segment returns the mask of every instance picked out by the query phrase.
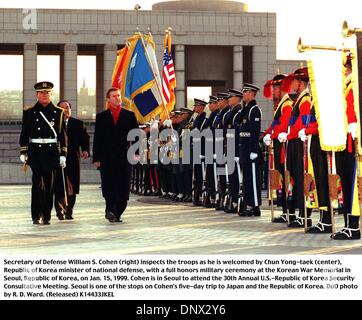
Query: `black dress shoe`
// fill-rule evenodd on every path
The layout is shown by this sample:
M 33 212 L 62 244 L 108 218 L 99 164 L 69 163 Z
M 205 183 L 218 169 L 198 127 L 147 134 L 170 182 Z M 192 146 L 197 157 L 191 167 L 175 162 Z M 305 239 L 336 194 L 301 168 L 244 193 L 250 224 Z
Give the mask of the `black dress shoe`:
M 358 229 L 345 228 L 335 234 L 334 236 L 332 235 L 331 234 L 331 239 L 338 240 L 359 240 L 361 237 L 360 230 Z
M 124 222 L 123 221 L 120 217 L 118 218 L 117 216 L 113 222 L 120 223 Z
M 44 225 L 50 225 L 50 221 L 46 220 L 45 220 L 41 223 Z
M 276 218 L 274 218 L 272 222 L 275 223 L 287 223 L 287 214 L 285 214 L 283 213 L 282 215 Z
M 249 217 L 252 216 L 261 216 L 261 212 L 259 207 L 254 207 L 250 210 L 248 210 L 248 213 L 247 213 Z
M 298 217 L 297 219 L 292 222 L 288 224 L 288 227 L 293 228 L 303 228 L 305 227 L 304 222 L 305 219 L 301 217 Z M 307 218 L 307 226 L 309 229 L 312 225 L 312 220 L 311 218 Z
M 65 214 L 62 212 L 57 212 L 56 217 L 57 215 L 58 220 L 65 220 Z
M 115 222 L 116 218 L 117 219 L 115 215 L 116 214 L 111 213 L 113 212 L 107 211 L 106 210 L 105 218 L 109 220 L 109 222 Z
M 68 214 L 66 214 L 65 217 L 66 220 L 73 220 L 74 219 L 72 215 Z
M 309 228 L 308 227 L 307 233 L 314 234 L 319 234 L 332 233 L 332 226 L 331 224 L 327 224 L 319 222 L 317 224 Z
M 35 219 L 34 221 L 33 219 L 33 224 L 38 225 L 40 225 L 41 224 L 40 219 Z

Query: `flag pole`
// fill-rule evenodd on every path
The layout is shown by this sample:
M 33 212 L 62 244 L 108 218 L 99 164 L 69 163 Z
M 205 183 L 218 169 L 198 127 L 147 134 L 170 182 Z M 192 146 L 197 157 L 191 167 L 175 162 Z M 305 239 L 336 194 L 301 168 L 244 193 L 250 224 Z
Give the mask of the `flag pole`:
M 169 113 L 164 103 L 161 90 L 160 85 L 158 82 L 155 71 L 154 72 L 153 66 L 151 62 L 151 60 L 147 51 L 146 48 L 144 41 L 143 36 L 139 31 L 138 33 L 141 39 L 142 43 L 148 62 L 151 67 L 152 72 L 156 82 L 156 86 L 160 95 L 160 97 L 162 101 L 162 103 L 166 111 L 167 119 L 170 119 Z M 173 126 L 171 121 L 171 130 L 173 136 L 174 132 Z

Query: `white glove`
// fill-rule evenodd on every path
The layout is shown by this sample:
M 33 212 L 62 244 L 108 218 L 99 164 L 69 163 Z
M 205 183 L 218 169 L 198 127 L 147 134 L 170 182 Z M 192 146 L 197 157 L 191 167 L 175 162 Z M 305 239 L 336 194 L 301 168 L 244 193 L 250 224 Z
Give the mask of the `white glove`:
M 156 120 L 151 124 L 151 128 L 154 129 L 158 129 L 158 122 L 160 122 Z
M 172 121 L 171 119 L 166 119 L 163 123 L 164 126 L 167 127 L 171 127 Z
M 234 157 L 234 161 L 237 162 L 239 162 L 240 158 L 238 157 Z
M 27 156 L 25 154 L 21 154 L 20 156 L 20 160 L 23 164 L 24 163 L 27 161 Z
M 171 141 L 174 143 L 178 142 L 177 141 L 177 137 L 174 133 L 172 136 L 171 134 Z
M 200 159 L 202 160 L 206 158 L 205 157 L 204 155 L 200 155 Z
M 257 153 L 252 153 L 254 152 L 250 153 L 250 160 L 252 160 L 252 161 L 256 159 L 257 159 L 258 155 Z
M 280 142 L 282 143 L 287 141 L 288 134 L 285 132 L 283 132 L 279 134 L 278 137 L 279 142 Z
M 357 139 L 357 123 L 350 123 L 348 126 L 348 133 L 350 133 L 352 137 L 353 141 L 356 137 Z
M 62 156 L 61 155 L 59 159 L 60 163 L 59 161 L 61 167 L 64 168 L 66 167 L 66 157 Z
M 298 136 L 302 142 L 305 142 L 307 138 L 307 136 L 305 132 L 305 129 L 304 128 L 302 129 L 298 132 Z
M 215 159 L 216 161 L 217 156 L 215 153 L 213 156 L 214 161 Z
M 270 134 L 266 134 L 263 139 L 263 141 L 266 146 L 270 146 L 271 142 L 272 141 L 271 136 Z

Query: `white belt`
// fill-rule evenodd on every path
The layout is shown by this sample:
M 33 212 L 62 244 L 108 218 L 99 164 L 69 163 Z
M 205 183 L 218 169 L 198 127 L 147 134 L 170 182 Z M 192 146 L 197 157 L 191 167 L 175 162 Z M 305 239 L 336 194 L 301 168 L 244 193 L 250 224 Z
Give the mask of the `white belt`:
M 207 138 L 206 141 L 209 142 L 213 142 L 215 140 L 212 138 Z
M 251 137 L 251 133 L 249 132 L 241 132 L 240 135 L 240 137 Z
M 235 137 L 234 134 L 231 134 L 230 133 L 226 134 L 226 137 L 229 138 L 234 138 Z
M 193 138 L 193 141 L 196 142 L 201 141 L 201 138 Z
M 221 138 L 217 138 L 215 139 L 216 143 L 218 141 L 223 141 L 225 139 Z
M 39 144 L 44 144 L 57 143 L 57 139 L 44 139 L 40 138 L 38 139 L 30 139 L 31 144 L 32 143 Z

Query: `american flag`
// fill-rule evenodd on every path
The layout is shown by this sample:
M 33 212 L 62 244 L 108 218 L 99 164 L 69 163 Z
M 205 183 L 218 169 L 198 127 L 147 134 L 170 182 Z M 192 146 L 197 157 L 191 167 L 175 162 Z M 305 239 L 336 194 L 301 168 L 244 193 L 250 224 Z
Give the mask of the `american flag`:
M 165 43 L 165 47 L 163 59 L 162 82 L 162 91 L 163 99 L 169 110 L 173 109 L 175 97 L 174 96 L 174 89 L 176 85 L 176 79 L 175 74 L 174 65 L 171 52 L 171 35 L 169 31 L 166 35 Z

